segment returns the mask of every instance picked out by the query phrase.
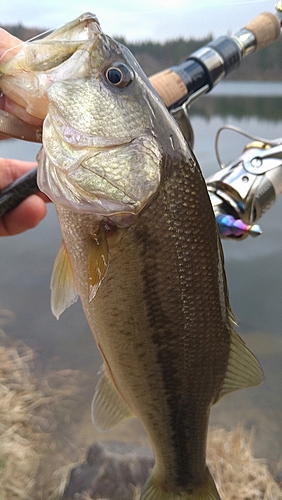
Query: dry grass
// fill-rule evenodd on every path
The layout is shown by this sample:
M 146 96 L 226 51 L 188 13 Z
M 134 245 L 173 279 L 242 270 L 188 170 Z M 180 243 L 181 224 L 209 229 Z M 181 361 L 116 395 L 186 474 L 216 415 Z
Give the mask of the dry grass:
M 252 432 L 247 434 L 240 424 L 236 429 L 230 432 L 223 429 L 210 430 L 208 444 L 207 461 L 211 472 L 216 481 L 220 493 L 223 500 L 282 500 L 282 491 L 271 475 L 265 462 L 260 459 L 254 458 L 252 454 L 252 443 L 254 436 Z
M 57 445 L 54 437 L 59 430 L 57 420 L 59 407 L 61 419 L 68 401 L 77 389 L 77 377 L 70 371 L 52 373 L 39 383 L 32 374 L 33 352 L 24 345 L 19 343 L 15 346 L 0 346 L 0 480 L 1 500 L 54 500 L 60 498 L 71 462 L 76 462 L 79 455 L 69 451 L 66 441 Z M 266 465 L 262 460 L 255 459 L 252 454 L 252 434 L 247 435 L 239 425 L 234 431 L 228 432 L 223 429 L 212 430 L 209 435 L 208 452 L 208 463 L 223 500 L 282 500 L 282 491 L 270 474 Z M 90 499 L 86 493 L 79 498 Z
M 56 433 L 58 426 L 56 419 L 59 407 L 61 413 L 67 407 L 67 403 L 77 388 L 77 383 L 74 379 L 75 372 L 65 371 L 50 374 L 39 382 L 31 372 L 33 364 L 33 351 L 21 343 L 14 346 L 0 346 L 0 482 L 1 500 L 54 500 L 60 497 L 62 490 L 61 484 L 66 478 L 66 465 L 70 464 L 68 444 L 56 443 Z M 77 453 L 75 462 L 82 454 Z M 76 456 L 72 447 L 72 457 Z M 61 448 L 65 448 L 66 454 Z
M 1 499 L 6 500 L 13 498 L 18 499 L 29 499 L 32 491 L 39 466 L 39 448 L 45 444 L 45 434 L 39 431 L 39 426 L 34 416 L 34 410 L 45 403 L 45 396 L 37 390 L 32 380 L 29 370 L 29 364 L 33 357 L 32 352 L 28 350 L 20 354 L 16 348 L 7 348 L 0 346 L 0 468 Z

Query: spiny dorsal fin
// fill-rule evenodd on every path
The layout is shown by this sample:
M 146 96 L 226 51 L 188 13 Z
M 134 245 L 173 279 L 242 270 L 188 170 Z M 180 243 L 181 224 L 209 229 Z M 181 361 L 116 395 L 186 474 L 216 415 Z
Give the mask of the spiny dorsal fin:
M 64 242 L 62 241 L 60 248 L 55 260 L 51 278 L 51 282 L 50 286 L 51 290 L 51 309 L 56 318 L 58 319 L 62 312 L 71 305 L 78 299 L 78 294 L 76 289 L 72 267 L 70 262 Z
M 97 235 L 90 235 L 88 239 L 88 298 L 90 303 L 93 300 L 102 281 L 105 275 L 107 269 L 108 263 L 108 247 L 107 242 L 104 231 L 102 227 Z
M 95 390 L 94 397 L 93 397 L 91 410 L 92 420 L 96 428 L 101 431 L 105 431 L 110 429 L 124 419 L 135 416 L 133 414 L 119 394 L 107 372 L 104 365 L 100 368 L 100 377 Z
M 226 376 L 222 387 L 218 399 L 228 393 L 241 389 L 257 385 L 263 382 L 264 378 L 262 370 L 257 359 L 246 346 L 244 342 L 240 337 L 236 331 L 232 330 L 231 336 L 230 351 Z

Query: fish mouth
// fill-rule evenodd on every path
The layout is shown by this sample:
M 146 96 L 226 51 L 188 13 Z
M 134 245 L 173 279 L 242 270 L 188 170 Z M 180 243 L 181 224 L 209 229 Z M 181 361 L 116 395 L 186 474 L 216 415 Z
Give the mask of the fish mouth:
M 82 41 L 89 40 L 95 38 L 97 34 L 103 33 L 101 28 L 100 23 L 96 15 L 90 12 L 85 12 L 71 22 L 66 23 L 55 29 L 49 34 L 41 39 L 44 43 L 46 40 L 51 41 L 56 40 L 54 41 L 64 42 L 76 40 L 77 41 Z
M 86 212 L 109 217 L 121 214 L 137 216 L 159 188 L 162 153 L 157 140 L 152 132 L 152 122 L 150 117 L 144 116 L 141 104 L 144 99 L 137 100 L 138 105 L 129 107 L 134 117 L 136 109 L 141 116 L 140 120 L 135 119 L 135 127 L 127 127 L 128 117 L 128 98 L 114 90 L 104 80 L 103 68 L 110 54 L 122 51 L 114 46 L 103 33 L 95 16 L 87 13 L 78 19 L 76 31 L 81 32 L 81 23 L 85 23 L 85 29 L 90 31 L 86 37 L 86 43 L 80 47 L 85 49 L 76 51 L 65 68 L 63 78 L 59 78 L 51 84 L 48 90 L 48 112 L 43 125 L 43 151 L 40 163 L 40 189 L 50 197 L 53 202 L 80 213 Z M 100 114 L 102 105 L 108 106 L 107 110 L 113 114 L 112 123 Z M 135 103 L 134 87 L 130 94 Z
M 76 19 L 50 32 L 44 33 L 42 38 L 38 37 L 27 41 L 22 44 L 22 48 L 15 57 L 10 60 L 1 58 L 1 67 L 0 71 L 1 81 L 1 89 L 5 95 L 23 107 L 33 116 L 42 120 L 46 117 L 48 107 L 47 92 L 55 80 L 62 79 L 69 79 L 72 75 L 72 61 L 76 53 L 87 52 L 103 34 L 99 21 L 94 14 L 87 12 Z M 64 76 L 62 77 L 62 69 L 64 69 Z M 74 58 L 76 68 L 78 64 Z
M 93 34 L 97 34 L 102 32 L 99 21 L 96 15 L 90 12 L 85 12 L 87 13 L 84 13 L 75 20 L 74 21 L 74 26 L 77 25 L 77 26 L 81 24 L 84 29 L 85 29 L 86 33 L 86 38 L 89 39 L 94 36 L 93 35 Z

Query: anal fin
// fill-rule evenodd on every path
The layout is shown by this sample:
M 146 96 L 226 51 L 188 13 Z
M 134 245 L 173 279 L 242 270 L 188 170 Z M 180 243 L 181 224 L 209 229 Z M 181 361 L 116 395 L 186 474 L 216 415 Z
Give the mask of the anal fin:
M 264 378 L 263 372 L 257 359 L 247 347 L 244 342 L 235 330 L 232 330 L 231 336 L 230 351 L 227 370 L 224 382 L 219 395 L 218 399 L 231 392 L 241 389 L 257 385 L 263 382 Z
M 96 387 L 92 403 L 91 412 L 92 420 L 96 428 L 101 431 L 105 431 L 110 429 L 124 419 L 127 418 L 133 417 L 134 415 L 117 391 L 105 368 L 104 364 L 100 370 L 100 377 Z

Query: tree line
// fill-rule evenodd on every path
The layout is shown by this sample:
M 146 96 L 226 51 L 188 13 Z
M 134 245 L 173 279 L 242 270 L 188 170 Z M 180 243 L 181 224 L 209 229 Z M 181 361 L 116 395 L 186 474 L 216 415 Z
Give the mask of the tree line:
M 169 40 L 163 43 L 155 42 L 149 40 L 140 42 L 130 42 L 118 36 L 117 40 L 127 46 L 134 55 L 148 76 L 169 67 L 180 64 L 185 61 L 190 54 L 212 41 L 212 37 L 210 36 L 200 39 L 187 39 L 181 38 L 173 40 Z M 282 38 L 280 37 L 274 44 L 250 55 L 242 62 L 240 68 L 227 77 L 231 80 L 257 80 L 282 81 Z M 44 31 L 43 29 L 31 28 L 24 27 L 22 24 L 1 26 L 15 36 L 23 40 L 27 40 Z

